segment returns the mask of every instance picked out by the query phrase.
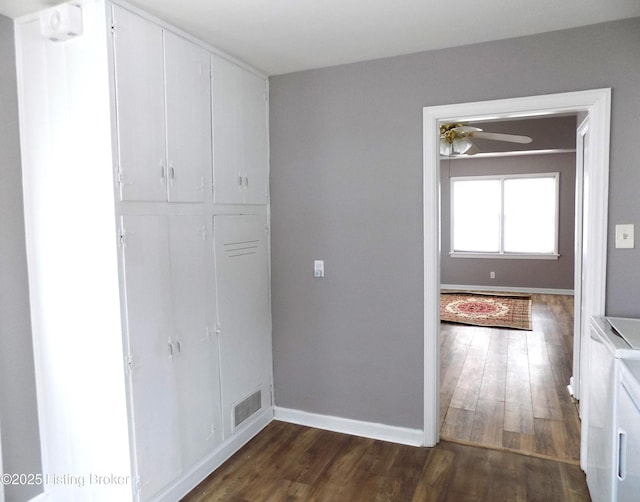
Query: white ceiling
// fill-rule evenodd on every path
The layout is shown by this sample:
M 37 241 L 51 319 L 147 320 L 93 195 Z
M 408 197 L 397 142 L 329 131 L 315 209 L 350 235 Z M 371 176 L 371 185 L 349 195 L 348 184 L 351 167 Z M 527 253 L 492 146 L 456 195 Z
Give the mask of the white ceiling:
M 620 19 L 640 16 L 640 0 L 385 0 L 130 0 L 134 4 L 197 37 L 272 75 L 384 57 L 508 38 Z M 60 2 L 56 0 L 0 0 L 0 12 L 10 17 L 17 17 Z

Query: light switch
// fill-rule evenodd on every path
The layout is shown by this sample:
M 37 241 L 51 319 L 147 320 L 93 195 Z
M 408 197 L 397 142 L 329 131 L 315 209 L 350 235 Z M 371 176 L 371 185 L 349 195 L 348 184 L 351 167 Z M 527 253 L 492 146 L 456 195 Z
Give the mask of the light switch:
M 615 248 L 634 248 L 634 224 L 619 224 L 615 226 Z
M 314 263 L 314 277 L 319 278 L 325 277 L 324 276 L 324 261 L 322 260 L 315 260 Z

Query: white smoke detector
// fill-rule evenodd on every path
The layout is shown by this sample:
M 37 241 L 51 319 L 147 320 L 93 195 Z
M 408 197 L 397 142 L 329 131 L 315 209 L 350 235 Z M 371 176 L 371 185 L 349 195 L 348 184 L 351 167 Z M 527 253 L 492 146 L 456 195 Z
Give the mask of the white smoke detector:
M 41 32 L 43 36 L 53 41 L 64 41 L 82 34 L 83 27 L 82 24 L 82 11 L 80 6 L 71 4 L 63 4 L 46 10 L 40 13 L 40 22 Z

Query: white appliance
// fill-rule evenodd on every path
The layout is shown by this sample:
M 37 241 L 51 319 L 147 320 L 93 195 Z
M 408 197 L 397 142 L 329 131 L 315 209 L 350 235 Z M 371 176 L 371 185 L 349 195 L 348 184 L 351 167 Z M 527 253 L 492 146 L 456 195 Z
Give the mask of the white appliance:
M 614 479 L 615 486 L 614 494 L 619 502 L 629 502 L 638 500 L 640 492 L 640 361 L 620 359 L 618 366 L 618 401 L 616 409 L 616 449 Z
M 585 404 L 586 409 L 582 430 L 582 440 L 586 442 L 586 472 L 588 488 L 593 502 L 613 502 L 617 500 L 616 493 L 619 480 L 617 474 L 618 443 L 615 429 L 618 389 L 616 371 L 620 359 L 631 360 L 640 360 L 640 319 L 594 317 L 591 322 L 590 355 L 588 378 L 588 391 Z

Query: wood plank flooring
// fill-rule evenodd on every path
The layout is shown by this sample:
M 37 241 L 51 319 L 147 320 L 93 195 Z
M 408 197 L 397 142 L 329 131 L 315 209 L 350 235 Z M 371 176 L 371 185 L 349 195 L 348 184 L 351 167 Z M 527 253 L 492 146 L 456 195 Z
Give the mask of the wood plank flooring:
M 579 502 L 590 501 L 584 475 L 578 466 L 567 463 L 444 441 L 433 448 L 420 448 L 379 441 L 274 421 L 229 460 L 184 498 L 184 502 L 274 502 L 278 501 L 331 502 L 388 501 L 407 502 L 514 501 Z
M 573 297 L 533 295 L 533 332 L 443 324 L 441 342 L 441 406 L 442 440 L 435 448 L 420 448 L 379 441 L 274 421 L 184 498 L 184 502 L 274 502 L 278 501 L 331 502 L 387 501 L 407 502 L 510 501 L 577 502 L 590 501 L 584 474 L 577 465 L 579 452 L 579 423 L 576 408 L 565 389 L 571 375 Z
M 573 297 L 561 295 L 532 295 L 533 331 L 479 327 L 441 323 L 441 380 L 440 397 L 441 438 L 496 448 L 504 448 L 578 464 L 580 445 L 580 423 L 576 407 L 567 390 L 572 370 L 573 330 Z

